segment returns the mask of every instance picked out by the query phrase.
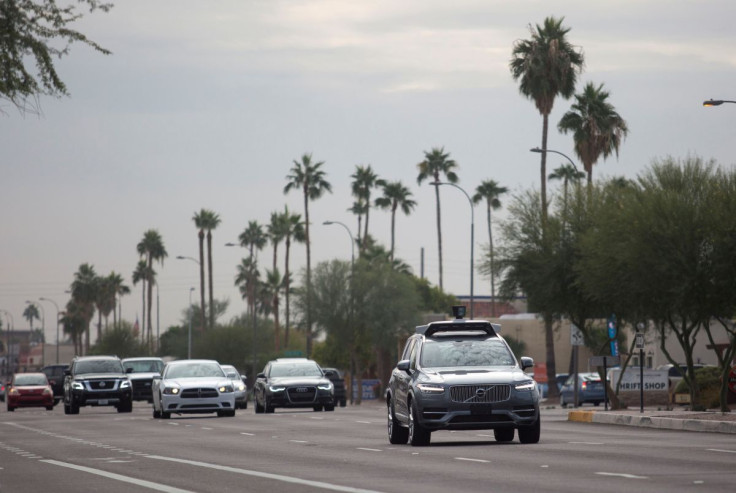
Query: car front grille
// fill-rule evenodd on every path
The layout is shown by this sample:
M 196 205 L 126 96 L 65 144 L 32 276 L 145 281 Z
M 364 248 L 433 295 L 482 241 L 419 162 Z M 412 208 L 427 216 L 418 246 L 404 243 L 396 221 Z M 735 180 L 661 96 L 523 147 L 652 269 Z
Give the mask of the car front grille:
M 294 387 L 291 387 L 287 389 L 289 400 L 293 403 L 299 403 L 314 402 L 316 394 L 316 388 L 313 386 L 298 386 Z
M 111 379 L 113 380 L 89 380 L 87 383 L 90 389 L 96 391 L 100 390 L 103 391 L 116 389 L 118 384 L 117 380 Z
M 182 390 L 181 395 L 181 399 L 194 398 L 209 398 L 218 397 L 218 393 L 216 389 L 212 388 L 193 388 L 191 389 L 186 389 Z
M 450 394 L 452 402 L 471 403 L 490 403 L 506 401 L 510 398 L 510 385 L 506 384 L 488 384 L 486 385 L 459 385 L 450 387 Z

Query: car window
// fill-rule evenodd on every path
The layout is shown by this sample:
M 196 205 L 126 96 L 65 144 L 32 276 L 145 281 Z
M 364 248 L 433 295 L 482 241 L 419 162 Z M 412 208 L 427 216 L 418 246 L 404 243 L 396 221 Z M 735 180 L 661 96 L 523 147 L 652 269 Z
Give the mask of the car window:
M 423 367 L 476 367 L 499 366 L 514 366 L 515 362 L 513 356 L 503 342 L 496 338 L 485 340 L 427 340 L 422 349 L 421 363 Z
M 411 352 L 416 342 L 416 338 L 410 338 L 407 342 L 401 357 L 402 361 L 410 358 Z
M 13 385 L 18 386 L 44 386 L 48 385 L 48 383 L 45 375 L 41 374 L 19 374 L 14 377 L 13 381 Z
M 191 363 L 172 365 L 168 366 L 166 371 L 165 378 L 171 379 L 180 378 L 217 377 L 224 377 L 225 375 L 221 367 L 216 363 L 211 363 L 204 362 L 200 363 Z
M 272 377 L 287 377 L 291 376 L 302 377 L 321 377 L 323 375 L 320 369 L 316 364 L 308 363 L 280 363 L 271 365 L 269 376 Z
M 124 371 L 121 362 L 118 360 L 85 360 L 81 361 L 77 361 L 74 366 L 74 373 L 77 374 L 104 373 L 123 373 Z
M 123 362 L 123 366 L 127 369 L 131 368 L 133 373 L 147 373 L 156 372 L 160 373 L 164 365 L 162 361 L 155 359 L 150 360 L 139 360 L 127 361 Z

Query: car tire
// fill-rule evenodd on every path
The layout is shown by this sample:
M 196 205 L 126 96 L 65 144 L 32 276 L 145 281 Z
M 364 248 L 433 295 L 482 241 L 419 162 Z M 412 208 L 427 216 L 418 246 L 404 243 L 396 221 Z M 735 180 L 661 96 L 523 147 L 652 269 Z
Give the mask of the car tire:
M 317 405 L 312 407 L 315 412 L 321 412 L 323 408 L 323 406 L 321 405 Z
M 155 409 L 155 406 L 153 409 L 153 418 L 156 419 L 160 419 L 161 417 L 161 412 Z
M 171 413 L 169 412 L 161 411 L 161 419 L 170 419 L 171 417 Z
M 497 442 L 509 442 L 513 441 L 514 437 L 514 428 L 499 428 L 494 430 L 494 437 Z
M 54 407 L 55 406 L 51 405 L 45 407 L 47 411 L 53 411 Z
M 560 406 L 563 408 L 567 408 L 567 403 L 565 401 L 563 396 L 560 396 Z
M 273 405 L 271 405 L 271 404 L 267 398 L 266 397 L 264 404 L 264 412 L 267 413 L 274 413 L 275 409 Z
M 414 402 L 412 400 L 410 407 L 410 418 L 408 434 L 408 441 L 413 446 L 426 446 L 430 444 L 431 438 L 431 432 L 422 426 L 418 421 L 418 411 Z
M 340 404 L 339 402 L 340 407 L 346 407 L 346 401 L 347 400 L 344 399 L 340 400 Z
M 13 407 L 9 405 L 7 407 L 7 411 L 9 412 L 13 412 L 15 411 L 15 407 Z
M 242 409 L 247 409 L 248 407 L 248 403 L 247 398 L 242 404 Z
M 69 405 L 65 402 L 64 403 L 64 414 L 68 415 L 71 414 L 71 409 Z
M 389 399 L 387 404 L 388 416 L 388 436 L 390 444 L 405 444 L 408 442 L 409 434 L 408 428 L 402 427 L 398 420 L 395 417 L 393 407 L 393 402 Z
M 70 399 L 69 407 L 70 411 L 69 414 L 76 415 L 80 414 L 79 413 L 79 405 L 75 404 L 73 399 Z
M 117 408 L 117 412 L 120 413 L 128 413 L 132 412 L 132 402 L 130 402 L 126 404 L 120 404 Z
M 235 410 L 220 410 L 222 411 L 217 411 L 217 416 L 220 417 L 234 417 L 236 412 Z
M 524 444 L 537 443 L 539 442 L 540 436 L 541 427 L 540 425 L 541 421 L 541 417 L 538 416 L 537 420 L 533 424 L 529 426 L 518 427 L 518 431 L 519 441 Z
M 324 411 L 325 411 L 329 412 L 334 411 L 335 407 L 334 405 L 324 405 Z
M 254 408 L 255 414 L 260 414 L 264 413 L 264 407 L 259 404 L 258 400 L 254 397 Z

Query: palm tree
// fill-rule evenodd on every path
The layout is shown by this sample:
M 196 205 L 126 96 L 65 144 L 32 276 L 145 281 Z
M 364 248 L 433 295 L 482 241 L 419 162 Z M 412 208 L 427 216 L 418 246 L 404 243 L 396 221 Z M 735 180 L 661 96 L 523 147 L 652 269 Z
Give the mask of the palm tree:
M 109 276 L 110 282 L 113 288 L 114 303 L 114 307 L 118 307 L 122 304 L 117 300 L 125 295 L 130 294 L 131 291 L 129 286 L 125 285 L 123 277 L 119 274 L 112 271 Z M 114 327 L 117 327 L 118 321 L 117 316 L 118 312 L 113 308 Z
M 586 177 L 585 173 L 577 170 L 572 164 L 567 163 L 561 165 L 553 170 L 553 173 L 550 173 L 548 177 L 551 180 L 563 180 L 563 209 L 567 211 L 568 193 L 568 186 L 570 182 L 576 182 Z
M 562 27 L 563 18 L 547 17 L 542 26 L 537 25 L 536 30 L 529 26 L 531 39 L 518 40 L 514 43 L 510 68 L 513 79 L 519 81 L 519 88 L 522 95 L 534 101 L 536 108 L 543 117 L 541 164 L 541 188 L 542 220 L 546 225 L 547 209 L 546 186 L 546 157 L 549 113 L 552 111 L 555 98 L 559 95 L 568 100 L 573 95 L 578 75 L 582 70 L 584 63 L 584 55 L 570 44 L 566 37 L 570 29 Z
M 362 218 L 365 213 L 367 209 L 367 204 L 365 204 L 361 201 L 356 201 L 347 211 L 357 216 L 357 228 L 358 236 L 356 240 L 360 250 L 362 243 Z
M 473 197 L 473 202 L 478 203 L 485 199 L 487 210 L 487 223 L 489 238 L 490 273 L 491 287 L 491 316 L 495 318 L 495 273 L 493 240 L 492 227 L 492 209 L 498 209 L 501 207 L 500 196 L 508 192 L 508 188 L 499 186 L 497 182 L 493 180 L 485 180 L 476 188 L 476 192 Z
M 157 261 L 163 266 L 164 258 L 168 256 L 161 235 L 155 229 L 151 229 L 144 232 L 143 237 L 137 246 L 137 251 L 146 261 L 146 266 L 148 270 L 147 287 L 147 303 L 148 307 L 147 316 L 147 342 L 149 349 L 153 350 L 152 325 L 152 306 L 153 286 L 156 282 L 156 273 L 153 268 L 153 262 Z
M 305 225 L 305 236 L 307 263 L 306 275 L 307 287 L 306 334 L 306 349 L 307 357 L 311 356 L 312 343 L 311 310 L 311 250 L 309 230 L 309 210 L 308 205 L 310 200 L 315 200 L 321 197 L 324 192 L 331 192 L 331 184 L 325 180 L 325 172 L 321 168 L 325 162 L 312 163 L 312 154 L 304 154 L 300 161 L 294 160 L 291 172 L 287 176 L 287 184 L 284 189 L 285 194 L 294 189 L 301 189 L 304 199 Z
M 394 182 L 384 182 L 382 186 L 383 195 L 375 200 L 375 205 L 384 209 L 389 209 L 391 212 L 391 239 L 390 260 L 393 261 L 394 257 L 395 235 L 395 216 L 396 212 L 399 207 L 405 215 L 409 215 L 416 205 L 415 201 L 411 199 L 412 194 L 410 190 L 403 185 L 399 180 Z
M 83 325 L 82 329 L 85 335 L 84 350 L 85 355 L 89 351 L 90 345 L 89 325 L 93 317 L 95 308 L 94 307 L 96 296 L 98 289 L 98 277 L 92 265 L 85 263 L 80 265 L 79 269 L 74 275 L 74 280 L 71 286 L 71 297 L 73 298 L 77 312 L 78 319 L 83 321 Z
M 211 211 L 207 211 L 205 218 L 205 228 L 207 232 L 208 280 L 209 286 L 209 327 L 214 329 L 215 317 L 215 307 L 213 293 L 213 271 L 212 248 L 212 230 L 216 229 L 219 225 L 221 221 L 219 215 Z
M 140 282 L 142 286 L 142 315 L 145 319 L 146 307 L 145 297 L 146 289 L 146 285 L 150 277 L 149 268 L 148 268 L 146 260 L 139 260 L 136 266 L 136 268 L 132 275 L 133 285 L 135 286 Z M 145 331 L 141 331 L 141 339 L 143 342 L 144 338 Z
M 86 307 L 81 306 L 73 297 L 66 303 L 66 308 L 60 321 L 63 326 L 63 332 L 69 335 L 72 340 L 74 347 L 74 354 L 79 355 L 83 354 L 83 345 L 81 339 L 85 329 L 86 318 Z
M 572 132 L 575 145 L 575 152 L 582 162 L 587 175 L 589 191 L 592 184 L 592 176 L 593 166 L 602 155 L 604 159 L 614 153 L 618 156 L 619 146 L 628 133 L 628 125 L 607 100 L 610 94 L 603 89 L 603 83 L 597 87 L 590 82 L 585 85 L 582 93 L 575 95 L 576 102 L 572 105 L 571 110 L 564 114 L 558 125 L 558 129 L 563 133 Z
M 266 281 L 261 284 L 261 294 L 268 300 L 268 304 L 274 317 L 274 349 L 277 354 L 280 350 L 280 336 L 279 313 L 279 299 L 280 293 L 283 288 L 283 280 L 277 268 L 273 270 L 266 270 Z
M 257 254 L 258 251 L 264 248 L 269 238 L 263 230 L 262 226 L 257 223 L 257 221 L 249 221 L 247 228 L 239 235 L 240 245 L 245 248 L 249 249 L 250 257 L 256 260 Z
M 290 320 L 290 299 L 291 277 L 289 264 L 291 241 L 292 239 L 299 243 L 304 243 L 305 239 L 305 225 L 299 214 L 291 214 L 286 206 L 282 215 L 284 226 L 285 252 L 285 271 L 284 278 L 285 302 L 285 327 L 284 346 L 288 347 L 289 340 Z
M 356 206 L 362 211 L 359 215 L 359 221 L 364 213 L 365 217 L 364 230 L 362 236 L 364 238 L 368 236 L 369 216 L 371 200 L 371 190 L 376 187 L 383 185 L 384 181 L 379 178 L 372 169 L 370 165 L 365 166 L 357 165 L 356 170 L 350 177 L 353 178 L 352 187 L 352 194 L 357 200 Z M 363 249 L 362 244 L 359 244 L 359 248 Z
M 30 328 L 30 332 L 33 333 L 33 319 L 40 320 L 40 314 L 37 306 L 33 303 L 28 303 L 22 314 L 22 315 L 29 323 Z
M 431 183 L 435 184 L 436 207 L 438 242 L 439 268 L 439 284 L 440 290 L 443 290 L 443 272 L 442 249 L 441 218 L 441 213 L 439 189 L 440 188 L 437 184 L 441 181 L 441 176 L 444 175 L 445 180 L 451 183 L 456 183 L 458 178 L 454 171 L 457 166 L 456 162 L 449 158 L 449 153 L 445 153 L 443 148 L 433 148 L 430 152 L 424 151 L 425 159 L 417 165 L 419 172 L 417 179 L 417 183 L 421 185 L 423 181 L 432 178 Z
M 106 321 L 105 327 L 107 331 L 107 323 L 109 315 L 115 308 L 115 293 L 111 278 L 108 276 L 97 278 L 98 287 L 95 302 L 95 306 L 97 310 L 98 317 L 97 328 L 97 342 L 101 341 L 102 337 L 102 318 L 104 317 Z
M 237 267 L 237 274 L 235 278 L 235 285 L 239 287 L 239 290 L 243 299 L 247 299 L 249 308 L 251 310 L 251 314 L 255 313 L 255 298 L 260 275 L 258 269 L 256 260 L 251 257 L 246 259 L 242 259 L 240 264 Z
M 205 300 L 205 272 L 204 249 L 205 231 L 207 224 L 209 212 L 205 209 L 201 209 L 199 213 L 195 213 L 192 219 L 194 221 L 195 225 L 198 230 L 200 279 L 200 297 L 201 303 L 200 318 L 200 330 L 204 331 L 207 325 L 206 321 Z

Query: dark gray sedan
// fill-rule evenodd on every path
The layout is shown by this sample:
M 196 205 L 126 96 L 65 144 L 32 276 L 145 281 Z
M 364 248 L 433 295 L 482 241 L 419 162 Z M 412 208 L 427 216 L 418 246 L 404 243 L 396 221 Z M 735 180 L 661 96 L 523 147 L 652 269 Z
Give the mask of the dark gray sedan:
M 311 407 L 315 411 L 334 411 L 335 404 L 334 397 L 334 386 L 315 361 L 302 358 L 281 358 L 267 363 L 263 372 L 258 374 L 254 385 L 254 403 L 255 413 L 273 413 L 276 407 L 297 408 Z
M 497 327 L 486 321 L 457 318 L 451 321 L 436 322 L 417 327 L 416 332 L 407 342 L 401 359 L 393 371 L 386 394 L 389 441 L 394 444 L 428 445 L 433 430 L 470 430 L 493 429 L 496 441 L 505 442 L 513 440 L 516 429 L 521 443 L 537 443 L 540 437 L 539 396 L 535 382 L 523 370 L 533 367 L 533 359 L 524 357 L 518 363 L 505 340 L 497 334 Z

